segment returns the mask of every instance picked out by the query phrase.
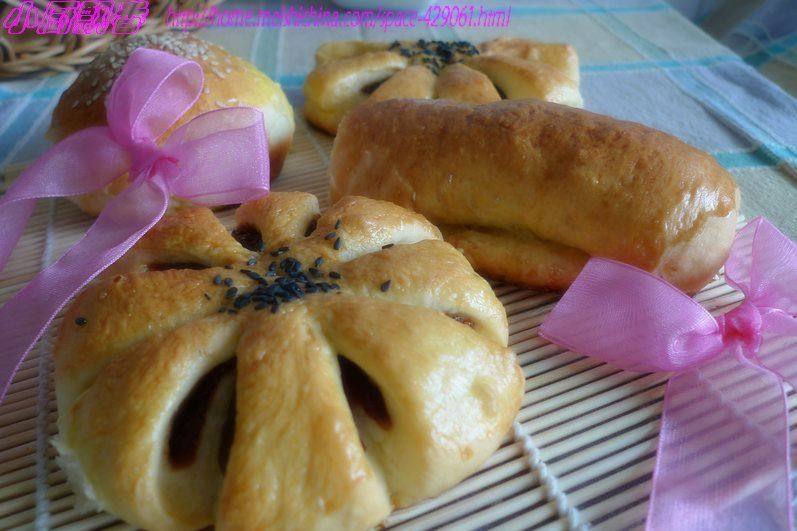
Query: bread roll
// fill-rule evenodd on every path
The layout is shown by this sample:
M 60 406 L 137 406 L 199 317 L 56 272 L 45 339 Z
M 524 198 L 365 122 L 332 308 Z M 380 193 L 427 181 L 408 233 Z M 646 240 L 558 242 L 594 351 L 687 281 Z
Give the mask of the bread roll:
M 524 377 L 508 344 L 506 312 L 490 287 L 424 217 L 389 203 L 360 197 L 345 198 L 322 214 L 316 196 L 299 192 L 277 192 L 240 206 L 232 235 L 207 208 L 180 208 L 166 216 L 118 262 L 78 296 L 64 317 L 54 351 L 59 434 L 55 442 L 62 468 L 89 508 L 107 510 L 137 528 L 172 531 L 206 529 L 263 530 L 374 529 L 395 509 L 436 495 L 476 472 L 501 444 L 516 415 L 523 395 Z
M 665 133 L 638 124 L 538 100 L 496 102 L 479 106 L 445 101 L 392 100 L 355 108 L 342 122 L 334 144 L 330 167 L 332 199 L 354 194 L 389 200 L 422 213 L 440 227 L 446 239 L 464 252 L 479 272 L 530 288 L 566 289 L 590 256 L 606 257 L 629 263 L 659 275 L 687 292 L 696 292 L 710 280 L 726 259 L 734 234 L 740 199 L 738 189 L 729 174 L 709 155 Z
M 316 67 L 307 77 L 303 89 L 306 99 L 304 113 L 309 122 L 334 136 L 345 112 L 359 104 L 400 98 L 433 99 L 450 99 L 471 103 L 486 103 L 503 99 L 536 98 L 580 107 L 584 104 L 579 91 L 578 56 L 570 45 L 545 43 L 522 38 L 503 38 L 484 42 L 477 47 L 465 41 L 414 41 L 374 42 L 349 40 L 323 43 L 315 54 Z
M 294 128 L 293 110 L 280 86 L 246 61 L 227 52 L 221 48 L 185 33 L 169 33 L 137 36 L 116 41 L 85 68 L 70 87 L 63 93 L 53 115 L 50 129 L 47 134 L 49 139 L 56 142 L 73 133 L 88 127 L 106 125 L 105 99 L 130 54 L 139 47 L 158 49 L 196 62 L 202 67 L 204 75 L 203 91 L 195 103 L 158 141 L 163 142 L 177 128 L 202 113 L 223 107 L 248 106 L 260 109 L 263 113 L 269 142 L 270 172 L 272 180 L 278 176 L 292 143 Z M 108 201 L 127 186 L 128 178 L 125 173 L 103 190 L 71 198 L 82 210 L 92 215 L 98 215 Z

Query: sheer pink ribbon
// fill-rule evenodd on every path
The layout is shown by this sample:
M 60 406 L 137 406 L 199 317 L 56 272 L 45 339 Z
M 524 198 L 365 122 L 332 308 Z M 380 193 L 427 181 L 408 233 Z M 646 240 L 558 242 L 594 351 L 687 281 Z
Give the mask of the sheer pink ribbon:
M 782 382 L 787 381 L 797 390 L 797 254 L 797 246 L 764 218 L 756 218 L 738 233 L 725 267 L 726 282 L 744 293 L 745 299 L 739 307 L 715 319 L 700 304 L 663 280 L 634 267 L 605 259 L 592 258 L 543 324 L 540 334 L 556 345 L 611 363 L 625 370 L 645 372 L 676 371 L 667 386 L 647 526 L 650 530 L 790 529 L 792 522 L 787 411 Z
M 41 272 L 0 309 L 0 402 L 5 395 L 20 364 L 55 316 L 72 296 L 130 249 L 165 213 L 171 195 L 209 206 L 244 202 L 267 193 L 269 188 L 267 143 L 262 114 L 258 109 L 240 107 L 220 109 L 199 115 L 173 132 L 161 147 L 155 143 L 197 100 L 202 90 L 203 72 L 198 64 L 161 51 L 141 48 L 132 53 L 112 88 L 106 103 L 108 126 L 86 128 L 71 135 L 49 150 L 19 176 L 0 201 L 0 270 L 4 267 L 34 209 L 36 199 L 78 195 L 101 189 L 128 171 L 132 184 L 112 200 L 84 236 L 55 263 Z

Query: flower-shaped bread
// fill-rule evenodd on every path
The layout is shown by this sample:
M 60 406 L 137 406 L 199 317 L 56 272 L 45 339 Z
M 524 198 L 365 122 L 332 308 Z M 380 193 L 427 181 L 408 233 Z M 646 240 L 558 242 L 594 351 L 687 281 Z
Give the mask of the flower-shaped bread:
M 496 449 L 518 410 L 524 381 L 513 353 L 507 347 L 507 316 L 489 286 L 424 217 L 386 202 L 349 196 L 321 215 L 315 196 L 303 193 L 273 193 L 266 198 L 243 204 L 236 213 L 238 227 L 231 235 L 208 208 L 183 208 L 166 217 L 102 278 L 88 287 L 67 312 L 56 347 L 56 381 L 60 432 L 56 444 L 69 477 L 94 505 L 146 529 L 251 528 L 331 528 L 362 529 L 378 525 L 393 509 L 439 493 L 469 475 Z
M 579 107 L 584 104 L 579 92 L 579 71 L 577 54 L 570 45 L 544 43 L 524 38 L 498 38 L 475 46 L 465 41 L 397 41 L 391 42 L 335 41 L 322 44 L 315 53 L 316 67 L 307 77 L 304 87 L 306 99 L 304 114 L 310 122 L 331 134 L 336 134 L 338 125 L 346 112 L 360 103 L 399 98 L 430 99 L 449 99 L 478 104 L 507 99 L 539 99 Z

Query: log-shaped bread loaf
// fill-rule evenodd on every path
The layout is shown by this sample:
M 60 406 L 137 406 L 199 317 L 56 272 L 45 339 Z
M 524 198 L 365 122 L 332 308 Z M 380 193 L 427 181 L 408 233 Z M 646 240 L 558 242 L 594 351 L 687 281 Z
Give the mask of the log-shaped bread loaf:
M 478 106 L 444 101 L 395 100 L 359 106 L 346 116 L 335 139 L 330 169 L 332 200 L 353 194 L 385 199 L 420 212 L 440 227 L 446 239 L 461 249 L 481 273 L 531 288 L 566 289 L 590 256 L 606 257 L 632 264 L 661 276 L 687 292 L 696 292 L 711 279 L 726 259 L 733 237 L 740 202 L 738 188 L 730 176 L 710 155 L 658 130 L 562 105 L 533 100 L 497 102 Z

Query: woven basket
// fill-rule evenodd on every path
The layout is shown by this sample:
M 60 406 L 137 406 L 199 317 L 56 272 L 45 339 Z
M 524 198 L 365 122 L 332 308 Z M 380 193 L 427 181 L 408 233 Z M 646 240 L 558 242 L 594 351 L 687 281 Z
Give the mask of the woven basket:
M 70 71 L 88 63 L 111 42 L 119 36 L 110 33 L 99 35 L 39 35 L 33 30 L 29 30 L 19 35 L 11 35 L 0 26 L 0 78 L 9 78 L 36 72 L 48 73 Z M 150 2 L 148 20 L 137 34 L 149 34 L 170 31 L 164 20 L 169 6 L 178 11 L 186 10 L 199 11 L 220 3 L 224 0 L 154 0 Z M 0 25 L 12 9 L 20 4 L 23 0 L 0 0 Z M 46 10 L 47 0 L 33 0 L 42 13 Z

